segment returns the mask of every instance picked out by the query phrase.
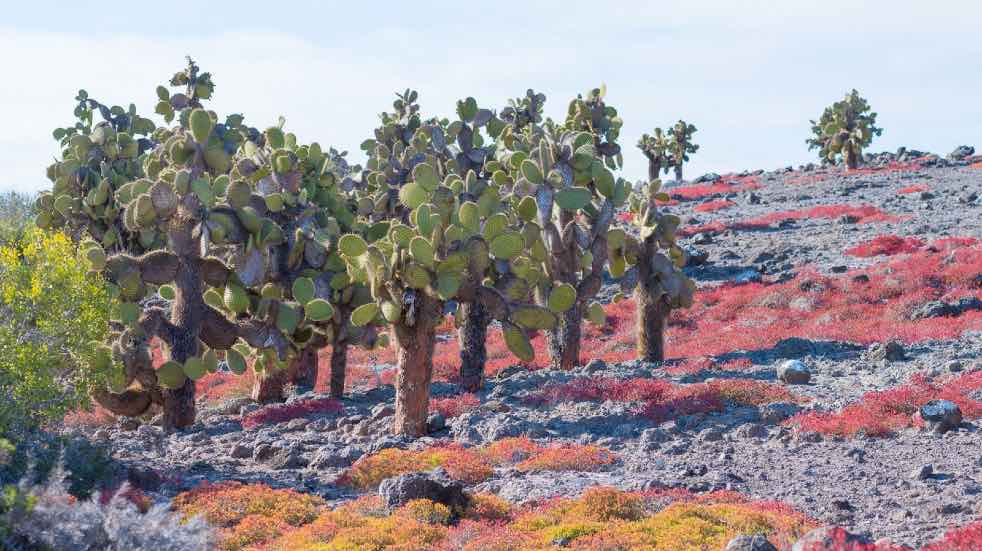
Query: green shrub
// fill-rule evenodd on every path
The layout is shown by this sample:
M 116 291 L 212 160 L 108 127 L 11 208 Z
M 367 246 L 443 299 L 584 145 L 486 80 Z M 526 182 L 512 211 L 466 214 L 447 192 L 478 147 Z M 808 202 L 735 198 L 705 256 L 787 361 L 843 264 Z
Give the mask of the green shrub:
M 0 437 L 58 420 L 69 410 L 86 405 L 90 389 L 97 384 L 105 384 L 106 374 L 92 370 L 86 356 L 95 349 L 88 343 L 106 338 L 110 300 L 103 283 L 86 273 L 87 268 L 70 239 L 61 233 L 50 234 L 31 228 L 16 243 L 0 247 L 0 383 Z
M 18 241 L 29 227 L 33 226 L 34 207 L 32 198 L 25 194 L 10 191 L 0 194 L 0 246 L 4 246 Z

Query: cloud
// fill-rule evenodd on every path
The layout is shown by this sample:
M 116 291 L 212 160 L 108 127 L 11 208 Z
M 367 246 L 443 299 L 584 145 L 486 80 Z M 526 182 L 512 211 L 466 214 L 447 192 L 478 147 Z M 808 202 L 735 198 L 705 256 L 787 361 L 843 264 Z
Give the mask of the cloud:
M 982 81 L 971 65 L 982 53 L 972 22 L 982 15 L 982 7 L 968 2 L 947 2 L 948 10 L 914 1 L 856 3 L 831 0 L 821 3 L 781 2 L 618 2 L 608 9 L 593 2 L 533 3 L 497 2 L 493 14 L 487 6 L 430 3 L 414 11 L 387 12 L 370 3 L 331 9 L 309 6 L 307 16 L 291 16 L 289 30 L 281 19 L 260 20 L 245 1 L 241 21 L 209 3 L 200 16 L 218 31 L 181 32 L 165 24 L 160 31 L 134 31 L 119 21 L 81 33 L 53 23 L 48 30 L 0 28 L 0 48 L 7 54 L 0 64 L 6 83 L 0 90 L 5 132 L 0 133 L 0 162 L 6 169 L 0 188 L 31 191 L 47 187 L 43 169 L 58 152 L 49 131 L 71 122 L 72 99 L 80 86 L 105 103 L 135 103 L 143 114 L 152 112 L 155 86 L 167 80 L 189 54 L 214 75 L 218 86 L 211 107 L 221 113 L 242 112 L 253 126 L 264 127 L 283 115 L 299 139 L 344 148 L 359 160 L 358 144 L 371 134 L 379 112 L 390 107 L 394 91 L 414 86 L 427 113 L 449 116 L 457 99 L 472 94 L 482 106 L 496 108 L 531 87 L 548 95 L 547 114 L 560 118 L 570 97 L 605 81 L 611 102 L 624 117 L 625 176 L 635 180 L 646 173 L 642 158 L 633 148 L 638 135 L 682 117 L 697 125 L 700 148 L 686 174 L 776 167 L 813 159 L 804 144 L 810 119 L 852 86 L 869 98 L 886 130 L 873 149 L 893 149 L 900 145 L 943 152 L 982 133 L 982 108 L 978 101 Z

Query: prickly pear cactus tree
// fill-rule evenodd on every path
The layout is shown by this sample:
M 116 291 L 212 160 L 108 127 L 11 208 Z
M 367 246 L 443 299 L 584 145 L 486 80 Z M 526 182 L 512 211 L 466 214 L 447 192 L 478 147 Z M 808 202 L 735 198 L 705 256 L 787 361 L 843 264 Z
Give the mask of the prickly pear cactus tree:
M 692 136 L 698 130 L 695 126 L 680 119 L 675 125 L 668 130 L 669 144 L 669 152 L 671 156 L 671 164 L 674 168 L 676 181 L 682 182 L 683 165 L 690 160 L 689 155 L 697 152 L 700 147 L 692 142 Z
M 362 232 L 343 236 L 338 245 L 352 278 L 368 287 L 373 300 L 353 310 L 352 323 L 358 326 L 380 321 L 390 325 L 398 351 L 397 398 L 393 432 L 414 436 L 425 435 L 436 330 L 451 300 L 464 307 L 480 306 L 489 318 L 500 321 L 507 345 L 519 358 L 531 362 L 534 353 L 526 331 L 551 328 L 557 323 L 557 317 L 551 310 L 512 299 L 507 285 L 496 286 L 488 275 L 492 269 L 504 274 L 513 265 L 520 264 L 528 249 L 525 234 L 514 229 L 517 223 L 491 183 L 477 175 L 485 173 L 486 152 L 479 130 L 492 123 L 491 111 L 479 109 L 472 97 L 458 103 L 458 121 L 422 120 L 414 91 L 408 90 L 395 101 L 395 112 L 382 114 L 382 125 L 363 146 L 370 156 L 356 192 L 365 222 Z M 500 132 L 501 121 L 492 124 Z
M 556 368 L 570 369 L 578 363 L 582 320 L 586 318 L 598 324 L 605 323 L 604 311 L 598 303 L 591 301 L 601 287 L 603 270 L 608 258 L 608 236 L 615 209 L 627 201 L 630 185 L 612 173 L 622 165 L 620 147 L 616 142 L 622 122 L 614 108 L 605 104 L 603 88 L 570 101 L 565 122 L 560 125 L 548 120 L 541 122 L 541 107 L 546 97 L 531 91 L 501 112 L 507 124 L 496 140 L 495 158 L 499 165 L 493 179 L 501 180 L 516 202 L 534 269 L 541 269 L 543 274 L 534 284 L 537 303 L 559 315 L 559 323 L 549 336 L 550 361 Z
M 856 169 L 862 161 L 862 151 L 870 145 L 874 136 L 880 136 L 883 130 L 875 125 L 877 114 L 872 111 L 866 99 L 861 97 L 854 88 L 844 99 L 826 108 L 818 121 L 811 120 L 813 137 L 806 140 L 810 150 L 818 148 L 821 161 L 833 163 L 841 158 L 849 169 Z
M 660 128 L 655 128 L 652 135 L 644 134 L 640 139 L 638 143 L 639 148 L 648 160 L 649 164 L 649 169 L 648 180 L 652 181 L 660 178 L 660 174 L 663 170 L 667 173 L 672 163 L 671 144 L 668 136 L 664 134 L 663 130 Z
M 664 332 L 668 317 L 672 309 L 692 306 L 695 283 L 680 270 L 685 262 L 684 253 L 676 246 L 676 232 L 681 220 L 677 216 L 660 212 L 656 200 L 666 201 L 670 197 L 660 191 L 661 181 L 656 179 L 642 185 L 629 199 L 629 208 L 638 227 L 638 238 L 621 230 L 612 230 L 608 243 L 611 253 L 611 271 L 614 275 L 627 263 L 638 277 L 624 280 L 638 280 L 635 288 L 638 359 L 650 362 L 664 361 Z
M 188 67 L 170 79 L 177 92 L 159 86 L 157 112 L 177 125 L 155 129 L 132 109 L 105 108 L 80 92 L 77 125 L 54 134 L 63 144 L 62 158 L 49 169 L 55 188 L 39 200 L 44 227 L 67 227 L 80 239 L 93 268 L 114 284 L 113 343 L 102 345 L 97 360 L 118 366 L 112 388 L 97 391 L 93 398 L 113 412 L 130 416 L 142 414 L 154 404 L 162 406 L 165 429 L 189 426 L 195 420 L 194 381 L 216 369 L 221 355 L 232 372 L 243 373 L 251 356 L 256 370 L 286 369 L 303 348 L 317 343 L 316 324 L 335 315 L 325 290 L 296 283 L 322 273 L 328 256 L 325 243 L 342 231 L 330 212 L 344 212 L 344 205 L 333 192 L 336 181 L 313 146 L 300 148 L 277 126 L 262 132 L 243 125 L 241 115 L 230 115 L 221 122 L 215 113 L 202 108 L 215 89 L 210 77 L 189 60 Z M 166 361 L 156 369 L 151 362 L 150 342 L 160 341 Z M 92 125 L 93 106 L 105 120 Z M 149 136 L 129 145 L 137 132 Z

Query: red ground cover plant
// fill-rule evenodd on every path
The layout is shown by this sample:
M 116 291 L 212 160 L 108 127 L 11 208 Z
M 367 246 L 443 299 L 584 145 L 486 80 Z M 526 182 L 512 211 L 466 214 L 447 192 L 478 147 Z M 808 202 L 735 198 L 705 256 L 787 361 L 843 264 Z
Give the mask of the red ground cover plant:
M 899 194 L 908 194 L 924 192 L 930 189 L 926 184 L 915 184 L 901 188 L 896 192 Z
M 463 393 L 455 396 L 440 398 L 431 398 L 430 403 L 430 412 L 438 412 L 447 419 L 456 417 L 468 411 L 475 409 L 480 405 L 480 401 L 476 395 L 472 393 Z
M 817 206 L 807 209 L 780 211 L 753 218 L 747 220 L 724 223 L 718 221 L 700 225 L 684 227 L 679 231 L 679 235 L 688 236 L 709 232 L 718 232 L 726 229 L 741 230 L 751 230 L 767 228 L 773 224 L 786 220 L 823 219 L 832 219 L 847 216 L 854 219 L 856 224 L 861 224 L 877 222 L 899 222 L 905 220 L 905 217 L 890 215 L 875 207 L 867 205 L 857 206 L 839 204 Z
M 724 199 L 719 199 L 705 202 L 693 208 L 694 211 L 699 212 L 713 212 L 731 207 L 736 205 L 736 203 L 732 201 Z
M 975 419 L 982 416 L 982 402 L 971 397 L 972 393 L 982 389 L 982 372 L 977 371 L 940 383 L 931 382 L 919 374 L 915 374 L 907 384 L 892 389 L 865 393 L 857 402 L 837 412 L 811 412 L 800 414 L 786 422 L 802 431 L 838 436 L 850 437 L 860 433 L 878 437 L 887 436 L 901 429 L 918 426 L 922 423 L 916 415 L 920 406 L 932 400 L 943 399 L 957 403 L 965 419 Z
M 299 400 L 286 404 L 276 404 L 264 407 L 248 414 L 242 418 L 241 424 L 243 428 L 252 428 L 262 425 L 280 423 L 307 416 L 316 413 L 336 415 L 342 413 L 344 409 L 340 401 L 328 398 L 316 398 Z
M 685 201 L 692 201 L 720 194 L 733 193 L 762 188 L 762 184 L 756 176 L 748 176 L 742 177 L 727 175 L 716 182 L 678 187 L 665 190 L 673 199 Z
M 856 246 L 846 250 L 845 253 L 851 256 L 862 257 L 885 256 L 890 256 L 903 253 L 912 253 L 922 248 L 925 244 L 924 240 L 914 237 L 902 237 L 894 235 L 882 235 L 876 237 L 870 241 Z

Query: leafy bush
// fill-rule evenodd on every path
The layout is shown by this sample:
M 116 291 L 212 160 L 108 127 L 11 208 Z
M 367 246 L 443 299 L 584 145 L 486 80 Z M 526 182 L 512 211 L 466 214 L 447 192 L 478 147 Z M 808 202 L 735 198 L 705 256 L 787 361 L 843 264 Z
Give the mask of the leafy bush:
M 18 242 L 0 248 L 0 330 L 0 394 L 6 398 L 0 402 L 0 434 L 21 430 L 60 419 L 66 412 L 87 404 L 90 389 L 105 382 L 108 373 L 91 366 L 87 360 L 92 353 L 91 340 L 101 341 L 107 334 L 109 299 L 106 287 L 98 280 L 89 276 L 73 244 L 65 235 L 58 233 L 47 234 L 32 228 Z
M 33 224 L 34 205 L 32 199 L 26 195 L 11 191 L 0 195 L 0 247 L 19 242 L 23 235 Z

